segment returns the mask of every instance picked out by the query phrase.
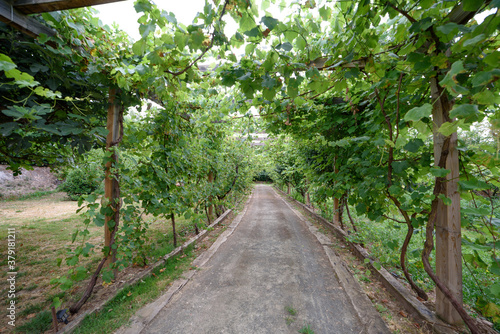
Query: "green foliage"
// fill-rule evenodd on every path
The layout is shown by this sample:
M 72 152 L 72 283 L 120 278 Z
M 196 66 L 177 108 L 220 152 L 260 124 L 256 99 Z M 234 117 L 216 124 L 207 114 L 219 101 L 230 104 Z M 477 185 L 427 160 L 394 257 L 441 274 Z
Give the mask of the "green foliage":
M 261 171 L 256 174 L 253 179 L 255 180 L 253 181 L 266 182 L 272 182 L 272 180 L 268 172 L 264 170 L 265 171 Z
M 37 191 L 23 195 L 15 197 L 16 196 L 10 196 L 5 198 L 4 199 L 2 194 L 0 192 L 0 200 L 10 201 L 19 200 L 27 200 L 35 198 L 40 198 L 54 193 L 56 191 L 52 190 L 47 190 L 49 191 Z
M 288 313 L 292 316 L 298 315 L 297 314 L 297 310 L 291 306 L 286 306 L 285 309 L 287 312 Z
M 314 332 L 309 324 L 307 324 L 303 326 L 298 332 L 302 334 L 314 334 Z
M 2 97 L 2 109 L 0 113 L 0 145 L 6 150 L 0 150 L 0 160 L 9 163 L 15 172 L 22 166 L 51 164 L 64 157 L 65 153 L 72 148 L 81 152 L 89 149 L 106 135 L 103 125 L 105 116 L 107 87 L 111 85 L 105 73 L 101 73 L 100 65 L 93 63 L 97 51 L 103 56 L 112 58 L 109 53 L 111 45 L 110 39 L 118 36 L 100 29 L 90 10 L 78 10 L 70 12 L 45 14 L 45 18 L 50 21 L 52 26 L 60 31 L 59 37 L 41 36 L 36 40 L 26 36 L 4 25 L 0 26 L 0 57 L 2 66 L 0 68 L 0 90 Z M 80 29 L 74 29 L 76 23 Z
M 83 169 L 73 169 L 68 175 L 65 181 L 60 185 L 60 190 L 66 192 L 72 200 L 78 200 L 81 195 L 88 195 L 95 191 L 99 186 L 100 183 L 99 180 L 86 173 Z
M 82 158 L 80 158 L 81 161 L 67 172 L 64 182 L 59 187 L 60 190 L 66 192 L 72 200 L 78 200 L 81 195 L 89 195 L 95 191 L 102 188 L 102 182 L 104 178 L 104 172 L 102 166 L 103 155 L 102 150 L 93 150 L 88 153 Z

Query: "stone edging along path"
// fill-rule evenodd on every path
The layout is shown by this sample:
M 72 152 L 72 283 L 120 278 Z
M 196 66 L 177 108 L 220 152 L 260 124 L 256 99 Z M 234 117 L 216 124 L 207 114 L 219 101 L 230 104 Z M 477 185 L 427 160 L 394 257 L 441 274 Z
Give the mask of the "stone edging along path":
M 373 261 L 370 257 L 366 249 L 357 244 L 351 242 L 347 240 L 347 233 L 317 214 L 304 204 L 296 200 L 276 187 L 272 187 L 280 193 L 298 205 L 310 216 L 334 233 L 336 237 L 349 246 L 355 256 L 362 260 L 369 259 L 370 271 L 376 275 L 379 280 L 388 290 L 394 296 L 395 296 L 405 309 L 408 312 L 413 315 L 415 319 L 420 320 L 421 324 L 425 326 L 429 326 L 435 333 L 442 334 L 450 334 L 457 333 L 454 327 L 447 324 L 441 320 L 430 310 L 414 296 L 411 293 L 408 289 L 395 278 L 382 266 L 379 270 L 373 265 Z
M 82 314 L 77 315 L 76 318 L 72 319 L 69 324 L 65 326 L 57 332 L 58 334 L 69 333 L 75 329 L 83 320 L 87 316 L 95 313 L 102 309 L 104 305 L 126 287 L 134 284 L 145 277 L 151 274 L 152 271 L 159 266 L 163 265 L 167 260 L 181 253 L 186 248 L 195 242 L 204 238 L 214 226 L 218 225 L 228 217 L 232 211 L 231 209 L 226 211 L 204 230 L 184 243 L 184 244 L 178 247 L 142 272 L 130 280 L 122 284 L 107 298 Z

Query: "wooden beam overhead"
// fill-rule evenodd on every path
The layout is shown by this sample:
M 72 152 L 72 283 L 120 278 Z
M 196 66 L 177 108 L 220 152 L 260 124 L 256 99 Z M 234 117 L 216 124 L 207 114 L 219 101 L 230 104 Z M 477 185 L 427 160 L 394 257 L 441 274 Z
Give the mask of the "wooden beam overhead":
M 15 9 L 24 14 L 31 14 L 40 13 L 63 10 L 85 7 L 116 2 L 125 0 L 18 0 L 14 1 L 13 5 Z
M 30 36 L 35 37 L 43 33 L 49 36 L 55 35 L 55 31 L 46 26 L 32 18 L 27 16 L 20 12 L 9 3 L 4 0 L 0 0 L 0 21 L 1 21 Z
M 4 0 L 0 0 L 0 21 L 5 23 L 24 33 L 33 37 L 38 37 L 41 33 L 50 36 L 56 35 L 55 31 L 27 15 L 54 11 L 78 8 L 116 2 L 125 0 L 20 0 L 14 1 Z

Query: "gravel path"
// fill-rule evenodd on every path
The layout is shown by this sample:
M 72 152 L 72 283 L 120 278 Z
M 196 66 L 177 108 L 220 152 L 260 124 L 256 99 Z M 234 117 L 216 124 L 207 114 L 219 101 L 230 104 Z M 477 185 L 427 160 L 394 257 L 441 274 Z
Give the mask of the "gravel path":
M 323 247 L 307 226 L 274 191 L 270 186 L 257 184 L 245 214 L 236 229 L 186 285 L 154 318 L 141 333 L 173 333 L 177 334 L 212 333 L 295 333 L 308 326 L 315 334 L 326 333 L 362 333 L 366 331 L 344 290 L 338 281 Z

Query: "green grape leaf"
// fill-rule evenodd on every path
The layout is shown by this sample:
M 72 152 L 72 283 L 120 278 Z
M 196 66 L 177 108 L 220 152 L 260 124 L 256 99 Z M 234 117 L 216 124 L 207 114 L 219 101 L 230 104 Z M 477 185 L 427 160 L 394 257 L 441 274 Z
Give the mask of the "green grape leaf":
M 278 24 L 279 22 L 278 20 L 273 18 L 269 16 L 266 16 L 262 17 L 261 21 L 269 30 L 273 30 Z
M 441 85 L 447 88 L 451 94 L 456 95 L 460 94 L 464 94 L 468 92 L 468 90 L 458 85 L 457 75 L 465 72 L 462 61 L 457 61 L 452 64 L 450 71 L 446 75 L 439 83 Z
M 470 120 L 474 118 L 478 115 L 479 111 L 477 105 L 465 104 L 461 104 L 463 105 L 455 105 L 453 109 L 450 112 L 450 117 L 453 118 L 463 119 Z
M 432 167 L 430 170 L 430 172 L 433 176 L 438 177 L 444 177 L 450 173 L 452 171 L 450 170 L 437 167 Z
M 459 184 L 461 189 L 464 190 L 481 190 L 490 189 L 491 187 L 492 186 L 487 183 L 476 179 L 471 179 L 473 180 L 469 180 L 459 181 L 458 184 Z
M 424 144 L 424 142 L 420 139 L 416 138 L 418 139 L 413 139 L 408 142 L 404 147 L 404 149 L 410 152 L 415 153 L 419 150 L 419 148 L 423 146 Z
M 449 136 L 454 133 L 458 131 L 457 130 L 462 121 L 458 121 L 454 122 L 446 122 L 442 124 L 438 130 L 438 132 L 444 135 L 445 136 Z
M 418 121 L 423 118 L 428 116 L 429 118 L 432 113 L 432 105 L 428 103 L 427 103 L 423 105 L 422 106 L 413 108 L 406 113 L 404 117 L 405 122 L 406 121 Z
M 500 76 L 500 69 L 494 69 L 494 70 L 483 72 L 479 72 L 473 77 L 472 82 L 473 86 L 476 87 L 488 84 L 493 81 L 497 80 Z

